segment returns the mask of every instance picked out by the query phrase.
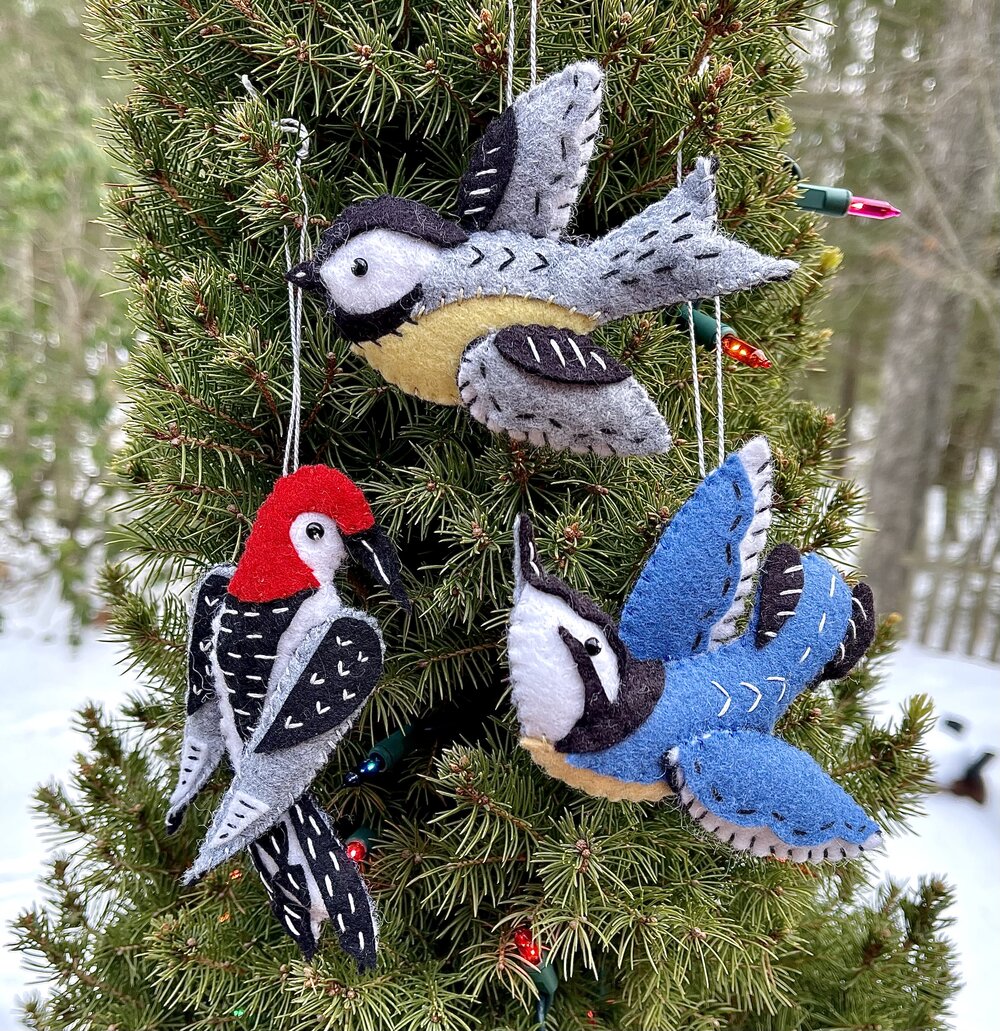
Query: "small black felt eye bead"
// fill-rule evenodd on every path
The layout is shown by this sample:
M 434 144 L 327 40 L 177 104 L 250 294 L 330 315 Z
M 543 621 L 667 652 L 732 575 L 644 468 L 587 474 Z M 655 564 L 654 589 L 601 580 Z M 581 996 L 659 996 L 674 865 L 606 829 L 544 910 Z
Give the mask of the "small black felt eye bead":
M 363 258 L 358 257 L 353 263 L 351 271 L 355 277 L 363 277 L 368 272 L 368 262 Z
M 306 530 L 307 537 L 311 540 L 317 540 L 323 537 L 325 533 L 325 531 L 322 525 L 316 522 L 312 522 L 307 525 Z
M 591 656 L 596 656 L 602 651 L 602 647 L 597 638 L 591 637 L 584 642 L 584 646 L 587 652 Z

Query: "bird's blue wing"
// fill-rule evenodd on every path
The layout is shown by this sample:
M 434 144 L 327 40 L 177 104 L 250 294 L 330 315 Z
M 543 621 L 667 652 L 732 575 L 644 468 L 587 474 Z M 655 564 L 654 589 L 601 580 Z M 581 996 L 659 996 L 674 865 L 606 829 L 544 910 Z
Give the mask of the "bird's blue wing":
M 709 475 L 676 515 L 662 535 L 639 578 L 623 610 L 620 623 L 620 635 L 636 659 L 676 660 L 715 648 L 734 638 L 736 620 L 742 614 L 771 522 L 772 476 L 770 449 L 765 437 L 756 437 Z
M 882 844 L 879 829 L 854 800 L 808 754 L 778 738 L 753 731 L 721 732 L 700 736 L 669 751 L 665 759 L 666 773 L 683 809 L 706 830 L 737 849 L 804 862 L 845 859 Z

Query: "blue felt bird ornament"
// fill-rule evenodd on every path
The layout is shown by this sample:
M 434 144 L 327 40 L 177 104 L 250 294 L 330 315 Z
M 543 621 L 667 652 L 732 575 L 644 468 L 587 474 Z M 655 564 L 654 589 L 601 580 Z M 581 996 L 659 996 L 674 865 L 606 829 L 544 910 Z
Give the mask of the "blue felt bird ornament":
M 866 584 L 850 587 L 827 560 L 783 544 L 775 546 L 761 566 L 756 599 L 747 629 L 737 637 L 736 625 L 756 577 L 771 520 L 772 470 L 768 441 L 759 436 L 705 479 L 663 534 L 626 603 L 619 626 L 592 601 L 542 569 L 529 518 L 520 515 L 515 526 L 516 586 L 508 639 L 513 701 L 521 721 L 522 743 L 551 775 L 593 795 L 614 799 L 657 800 L 673 792 L 680 806 L 701 826 L 736 849 L 808 862 L 849 858 L 881 844 L 879 828 L 809 754 L 774 736 L 775 724 L 800 693 L 820 682 L 844 677 L 864 655 L 876 631 L 873 598 Z

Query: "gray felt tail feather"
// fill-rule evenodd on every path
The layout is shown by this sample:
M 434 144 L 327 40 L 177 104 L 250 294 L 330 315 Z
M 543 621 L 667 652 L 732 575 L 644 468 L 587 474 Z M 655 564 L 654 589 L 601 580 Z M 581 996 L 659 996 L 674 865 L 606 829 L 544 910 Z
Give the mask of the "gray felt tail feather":
M 768 283 L 787 280 L 797 268 L 796 262 L 768 257 L 720 232 L 715 223 L 715 197 L 712 159 L 700 158 L 694 171 L 681 184 L 664 197 L 589 246 L 582 248 L 566 265 L 564 276 L 571 303 L 585 310 L 595 297 L 600 299 L 602 322 L 687 301 L 724 295 Z

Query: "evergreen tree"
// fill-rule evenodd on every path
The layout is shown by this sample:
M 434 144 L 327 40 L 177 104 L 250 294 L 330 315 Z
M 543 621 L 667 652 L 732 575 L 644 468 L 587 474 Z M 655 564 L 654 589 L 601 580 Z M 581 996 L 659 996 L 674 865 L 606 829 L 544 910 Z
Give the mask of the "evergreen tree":
M 130 67 L 130 99 L 111 113 L 109 139 L 132 180 L 111 193 L 110 208 L 130 247 L 126 263 L 138 342 L 123 377 L 129 400 L 128 440 L 117 464 L 131 503 L 125 537 L 130 559 L 106 575 L 117 628 L 150 685 L 117 719 L 89 707 L 80 717 L 90 742 L 68 789 L 43 788 L 37 805 L 72 855 L 54 863 L 49 900 L 19 920 L 20 945 L 50 984 L 50 997 L 27 1007 L 32 1028 L 488 1029 L 533 1027 L 536 988 L 512 934 L 529 925 L 561 980 L 547 1022 L 557 1028 L 936 1028 L 954 983 L 941 930 L 948 892 L 938 881 L 872 893 L 868 861 L 816 868 L 742 858 L 692 829 L 671 805 L 599 802 L 547 778 L 520 748 L 504 688 L 504 626 L 511 589 L 511 527 L 516 512 L 530 510 L 550 568 L 616 612 L 655 539 L 699 481 L 688 338 L 670 313 L 628 320 L 600 337 L 633 368 L 666 415 L 677 443 L 666 457 L 609 461 L 531 449 L 485 433 L 462 413 L 428 406 L 387 387 L 334 333 L 309 301 L 304 349 L 303 460 L 337 465 L 360 483 L 403 554 L 415 616 L 403 621 L 385 595 L 361 596 L 386 632 L 387 675 L 315 790 L 344 828 L 373 827 L 366 871 L 384 922 L 377 971 L 361 977 L 333 943 L 307 965 L 269 914 L 262 888 L 238 860 L 185 889 L 179 882 L 226 780 L 206 791 L 176 838 L 163 830 L 167 785 L 183 719 L 187 588 L 206 564 L 236 558 L 256 509 L 278 475 L 291 396 L 282 236 L 301 225 L 291 143 L 275 122 L 292 115 L 311 127 L 313 148 L 304 170 L 314 236 L 349 202 L 390 190 L 450 211 L 469 149 L 503 103 L 507 47 L 516 42 L 516 90 L 527 86 L 527 3 L 512 38 L 502 0 L 475 9 L 429 0 L 327 4 L 286 0 L 94 0 L 101 40 Z M 859 492 L 837 478 L 830 454 L 840 440 L 836 417 L 790 397 L 790 386 L 822 356 L 829 342 L 811 314 L 837 262 L 809 217 L 795 211 L 781 152 L 793 128 L 781 105 L 799 81 L 789 34 L 807 15 L 803 0 L 713 0 L 709 3 L 548 0 L 539 6 L 538 61 L 543 75 L 579 57 L 597 59 L 608 73 L 605 127 L 575 222 L 578 233 L 599 234 L 658 198 L 673 184 L 681 132 L 686 167 L 702 152 L 719 155 L 722 225 L 763 252 L 796 258 L 804 266 L 790 283 L 726 301 L 725 316 L 774 358 L 772 370 L 725 369 L 726 444 L 766 431 L 777 459 L 777 540 L 812 550 L 849 545 Z M 778 729 L 821 761 L 883 826 L 898 829 L 927 789 L 929 765 L 919 743 L 932 715 L 926 698 L 913 699 L 890 726 L 873 722 L 870 705 L 873 665 L 799 699 Z M 343 787 L 343 775 L 379 739 L 429 712 L 453 728 L 362 788 Z M 707 432 L 714 436 L 712 353 L 700 362 Z M 883 627 L 874 654 L 884 653 L 892 633 Z

